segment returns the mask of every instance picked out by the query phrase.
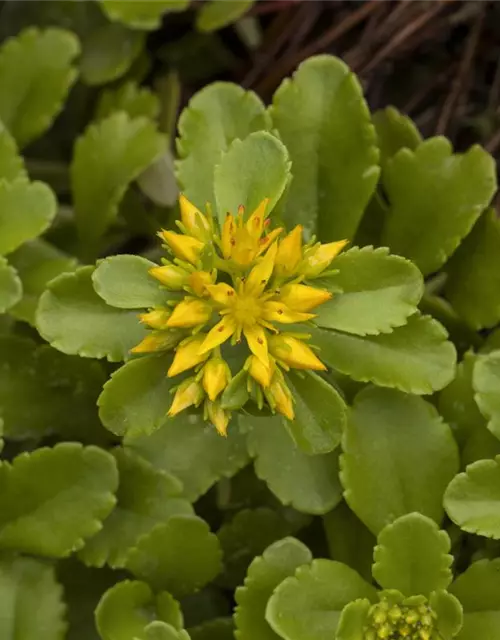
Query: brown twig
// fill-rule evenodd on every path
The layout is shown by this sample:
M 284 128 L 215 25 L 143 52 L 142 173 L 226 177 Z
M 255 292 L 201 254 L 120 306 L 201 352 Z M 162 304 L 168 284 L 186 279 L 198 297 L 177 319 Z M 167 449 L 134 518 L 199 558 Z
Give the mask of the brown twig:
M 403 107 L 403 112 L 409 114 L 410 114 L 423 102 L 434 89 L 445 83 L 448 78 L 456 71 L 456 65 L 451 65 L 445 69 L 440 73 L 433 75 L 431 81 L 420 87 L 418 91 L 414 93 Z
M 446 99 L 439 117 L 436 128 L 436 135 L 444 134 L 452 117 L 453 111 L 461 94 L 465 84 L 468 77 L 471 71 L 474 58 L 482 28 L 485 12 L 486 5 L 482 4 L 482 9 L 478 14 L 469 35 L 459 67 L 458 71 L 453 80 L 450 91 Z

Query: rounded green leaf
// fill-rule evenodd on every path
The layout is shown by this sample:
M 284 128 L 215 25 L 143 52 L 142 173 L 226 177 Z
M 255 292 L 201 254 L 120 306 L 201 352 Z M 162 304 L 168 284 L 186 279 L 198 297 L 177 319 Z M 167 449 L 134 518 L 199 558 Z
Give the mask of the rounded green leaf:
M 381 162 L 384 163 L 401 149 L 406 148 L 413 150 L 417 148 L 422 141 L 422 137 L 416 126 L 408 116 L 402 114 L 395 108 L 391 106 L 373 113 L 372 119 L 376 132 L 380 150 Z
M 341 614 L 335 638 L 338 640 L 364 640 L 365 635 L 364 632 L 366 621 L 371 604 L 369 600 L 365 599 L 358 599 L 346 605 Z
M 56 199 L 52 191 L 46 184 L 39 182 L 30 183 L 24 178 L 19 178 L 11 183 L 0 179 L 0 255 L 8 254 L 18 248 L 22 243 L 35 238 L 47 229 L 56 213 L 57 205 Z
M 235 213 L 238 209 L 239 205 L 243 204 L 250 213 L 266 198 L 270 199 L 266 211 L 270 212 L 281 197 L 290 178 L 290 163 L 286 147 L 276 137 L 265 131 L 256 131 L 243 140 L 235 140 L 221 158 L 220 163 L 216 166 L 214 174 L 214 192 L 218 214 L 219 224 L 223 223 L 227 212 Z
M 195 516 L 187 515 L 172 515 L 166 523 L 157 525 L 150 533 L 142 537 L 126 557 L 125 566 L 135 576 L 146 581 L 155 589 L 165 589 L 177 596 L 183 596 L 194 592 L 213 580 L 221 570 L 221 551 L 218 539 L 210 530 L 205 521 Z
M 22 283 L 23 297 L 10 312 L 17 318 L 34 325 L 37 305 L 40 297 L 51 280 L 65 272 L 72 272 L 76 269 L 77 263 L 75 259 L 64 253 L 44 240 L 38 239 L 21 245 L 9 258 L 9 262 L 16 268 Z
M 148 533 L 159 523 L 166 522 L 171 515 L 186 514 L 191 515 L 193 511 L 191 504 L 181 497 L 182 487 L 181 483 L 171 475 L 157 470 L 145 460 L 129 450 L 118 448 L 112 451 L 118 466 L 119 482 L 116 507 L 105 521 L 101 530 L 94 536 L 88 540 L 78 556 L 88 565 L 101 567 L 106 563 L 115 568 L 123 566 L 128 551 L 135 546 L 141 536 Z
M 7 40 L 0 49 L 0 85 L 2 89 L 0 97 L 0 119 L 22 147 L 43 133 L 50 125 L 63 106 L 66 97 L 77 76 L 77 72 L 72 63 L 80 49 L 77 38 L 70 31 L 54 28 L 50 28 L 43 31 L 30 27 L 14 38 Z
M 66 636 L 65 608 L 62 589 L 56 580 L 54 568 L 46 563 L 35 559 L 12 556 L 5 556 L 0 561 L 0 637 L 4 640 L 64 640 Z
M 389 255 L 388 249 L 382 248 L 365 247 L 361 249 L 356 247 L 337 257 L 332 266 L 339 271 L 328 279 L 328 285 L 341 290 L 339 294 L 334 294 L 332 299 L 319 307 L 316 312 L 315 325 L 359 335 L 373 335 L 390 332 L 394 328 L 405 324 L 408 317 L 416 312 L 418 303 L 423 293 L 423 278 L 418 269 L 410 262 L 398 256 Z
M 359 81 L 343 61 L 331 56 L 323 55 L 308 59 L 300 65 L 292 79 L 285 79 L 274 95 L 271 111 L 273 122 L 289 152 L 292 163 L 293 178 L 283 213 L 283 218 L 289 227 L 301 222 L 309 236 L 317 233 L 322 241 L 352 238 L 376 186 L 379 174 L 378 151 L 375 132 Z
M 453 154 L 450 141 L 443 137 L 435 137 L 425 141 L 413 151 L 407 148 L 401 149 L 387 164 L 384 176 L 384 185 L 390 205 L 382 238 L 383 243 L 390 247 L 393 252 L 412 259 L 425 275 L 438 270 L 455 250 L 471 229 L 483 210 L 487 207 L 496 189 L 496 172 L 494 159 L 479 146 L 473 146 L 466 154 Z
M 338 452 L 311 456 L 303 452 L 294 442 L 278 417 L 246 417 L 243 422 L 248 430 L 248 447 L 251 456 L 255 458 L 255 474 L 265 482 L 282 504 L 291 506 L 304 513 L 321 514 L 328 512 L 341 500 L 342 490 L 338 475 Z
M 255 0 L 226 0 L 224 3 L 217 0 L 211 0 L 201 6 L 197 14 L 196 21 L 196 27 L 198 31 L 205 32 L 211 32 L 222 28 L 234 22 L 244 15 L 250 8 L 254 4 Z
M 183 617 L 179 604 L 166 592 L 160 592 L 156 596 L 145 582 L 126 580 L 118 583 L 104 593 L 96 609 L 95 614 L 96 625 L 102 640 L 133 640 L 144 637 L 144 629 L 155 619 L 168 623 L 176 629 L 181 629 L 183 625 Z
M 468 569 L 456 579 L 450 588 L 451 593 L 460 601 L 464 612 L 463 627 L 459 635 L 459 640 L 500 640 L 500 559 L 494 560 L 481 560 L 470 565 Z
M 118 111 L 124 111 L 132 118 L 144 116 L 154 120 L 158 117 L 160 110 L 160 101 L 157 95 L 147 88 L 138 86 L 138 84 L 132 81 L 128 81 L 115 88 L 109 88 L 104 90 L 101 95 L 96 110 L 95 120 L 102 120 L 114 113 Z
M 295 442 L 306 454 L 313 455 L 329 453 L 339 445 L 346 420 L 346 405 L 342 398 L 335 388 L 318 375 L 312 372 L 289 373 L 285 376 L 286 381 L 294 399 L 295 418 L 291 421 L 283 419 L 282 421 L 286 426 Z
M 94 254 L 101 238 L 112 221 L 116 218 L 119 204 L 122 199 L 129 184 L 135 179 L 165 151 L 166 139 L 157 131 L 153 122 L 145 118 L 131 119 L 125 112 L 118 112 L 96 124 L 91 124 L 76 142 L 71 169 L 71 179 L 77 227 L 82 246 L 86 252 Z
M 438 632 L 443 640 L 452 640 L 461 630 L 463 623 L 463 610 L 460 602 L 456 597 L 444 590 L 437 590 L 430 595 L 429 604 L 437 615 L 436 627 Z M 486 636 L 481 635 L 482 640 L 486 640 Z
M 118 255 L 109 257 L 99 262 L 96 269 L 92 275 L 94 289 L 105 302 L 114 307 L 125 309 L 137 309 L 164 305 L 168 298 L 168 292 L 149 274 L 149 270 L 158 265 L 146 259 L 135 255 Z
M 4 425 L 4 432 L 11 440 L 34 439 L 57 434 L 68 440 L 75 439 L 89 441 L 103 441 L 107 434 L 99 422 L 96 405 L 96 401 L 105 379 L 104 373 L 99 363 L 66 356 L 46 345 L 38 345 L 30 339 L 16 336 L 2 336 L 0 340 L 0 412 Z
M 459 474 L 450 482 L 444 497 L 444 504 L 448 515 L 459 527 L 465 531 L 493 538 L 500 539 L 500 455 L 493 460 L 483 460 L 472 463 L 467 467 L 465 472 Z
M 203 622 L 195 627 L 189 628 L 189 637 L 192 640 L 234 640 L 234 625 L 232 617 L 219 617 Z
M 488 428 L 496 437 L 500 439 L 500 396 L 499 392 L 500 386 L 500 351 L 494 351 L 489 354 L 478 358 L 475 364 L 473 374 L 473 386 L 476 393 L 474 397 L 481 412 L 485 417 L 489 419 Z
M 135 29 L 154 30 L 160 27 L 163 14 L 167 12 L 173 12 L 182 11 L 187 7 L 189 0 L 128 0 L 124 3 L 123 0 L 100 0 L 101 7 L 110 20 L 121 22 Z
M 36 322 L 39 333 L 53 346 L 66 354 L 77 354 L 83 357 L 98 358 L 106 358 L 112 362 L 124 361 L 128 356 L 131 348 L 138 344 L 145 336 L 146 330 L 140 323 L 136 311 L 126 311 L 109 306 L 98 295 L 93 288 L 91 276 L 95 268 L 89 266 L 79 268 L 73 273 L 62 274 L 50 282 L 47 289 L 41 296 L 36 316 Z
M 100 530 L 102 520 L 108 516 L 115 504 L 114 494 L 118 485 L 118 476 L 114 458 L 103 450 L 93 446 L 85 447 L 76 443 L 61 443 L 52 448 L 40 448 L 33 452 L 20 454 L 12 463 L 3 462 L 0 468 L 0 548 L 19 551 L 30 554 L 52 557 L 63 557 L 82 547 L 85 539 Z
M 500 226 L 495 209 L 488 209 L 479 219 L 471 232 L 463 242 L 446 266 L 447 277 L 444 290 L 446 297 L 456 311 L 468 324 L 476 329 L 495 326 L 500 320 L 500 256 L 497 250 L 500 242 Z
M 428 597 L 432 591 L 447 588 L 452 580 L 451 564 L 454 558 L 449 554 L 451 545 L 448 534 L 437 526 L 435 522 L 419 513 L 410 513 L 396 519 L 393 523 L 389 524 L 380 532 L 374 552 L 373 577 L 383 589 L 396 589 L 406 596 L 421 595 Z
M 105 427 L 117 435 L 123 436 L 127 434 L 132 437 L 143 434 L 150 434 L 163 425 L 167 419 L 167 413 L 172 402 L 172 397 L 170 393 L 173 383 L 166 375 L 171 361 L 170 356 L 159 355 L 141 357 L 135 360 L 130 361 L 114 372 L 104 387 L 98 401 L 100 417 Z
M 177 176 L 187 198 L 199 207 L 204 207 L 208 201 L 215 211 L 216 203 L 214 193 L 214 170 L 221 160 L 223 154 L 235 139 L 245 139 L 251 132 L 270 128 L 269 118 L 262 101 L 254 92 L 245 90 L 239 86 L 234 84 L 217 82 L 209 85 L 195 94 L 181 114 L 178 125 L 179 135 L 177 142 L 177 148 L 180 159 L 177 163 Z
M 371 387 L 360 392 L 356 397 L 343 438 L 340 477 L 345 490 L 345 499 L 354 512 L 374 534 L 378 534 L 384 527 L 398 517 L 414 511 L 429 517 L 440 523 L 444 514 L 442 504 L 443 494 L 448 484 L 458 470 L 458 451 L 450 429 L 442 420 L 433 406 L 422 399 L 395 391 Z
M 3 123 L 0 122 L 0 179 L 12 181 L 20 177 L 27 177 L 26 171 L 24 167 L 24 163 L 22 158 L 19 154 L 16 142 Z
M 0 256 L 0 313 L 4 313 L 8 309 L 18 303 L 22 296 L 22 283 L 15 269 L 11 266 L 9 264 L 6 259 Z
M 361 578 L 355 571 L 343 564 L 328 560 L 321 559 L 313 561 L 312 565 L 299 567 L 294 577 L 286 578 L 275 590 L 268 603 L 266 614 L 266 619 L 277 634 L 286 640 L 329 640 L 334 638 L 343 608 L 352 601 L 359 598 L 366 598 L 374 602 L 376 595 L 375 588 Z
M 238 640 L 275 640 L 279 638 L 269 625 L 265 619 L 265 613 L 268 601 L 276 587 L 286 578 L 294 575 L 295 571 L 299 566 L 311 563 L 312 556 L 308 548 L 301 542 L 293 538 L 285 538 L 269 546 L 262 555 L 255 558 L 250 565 L 243 586 L 236 588 L 235 597 L 237 605 L 234 615 Z
M 454 345 L 447 338 L 447 333 L 441 324 L 427 316 L 421 316 L 417 313 L 411 316 L 406 324 L 395 329 L 390 333 L 373 336 L 357 336 L 330 330 L 312 327 L 307 329 L 312 337 L 311 342 L 320 348 L 319 356 L 326 364 L 358 381 L 365 382 L 372 382 L 380 386 L 393 387 L 402 391 L 419 395 L 432 393 L 446 386 L 453 378 L 455 372 L 456 352 Z

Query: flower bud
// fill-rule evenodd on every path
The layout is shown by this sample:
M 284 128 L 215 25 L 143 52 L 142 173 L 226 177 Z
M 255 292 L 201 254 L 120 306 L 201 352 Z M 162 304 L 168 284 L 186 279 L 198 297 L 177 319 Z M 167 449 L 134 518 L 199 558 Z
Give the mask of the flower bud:
M 248 359 L 245 366 L 248 367 L 249 374 L 264 388 L 269 387 L 274 369 L 274 364 L 270 359 L 269 366 L 264 365 L 262 361 L 252 354 Z
M 171 313 L 169 309 L 159 307 L 152 310 L 146 313 L 139 314 L 139 318 L 142 323 L 146 324 L 150 327 L 154 329 L 161 330 L 167 328 L 167 321 Z
M 268 390 L 265 392 L 270 402 L 272 408 L 280 413 L 290 420 L 293 420 L 295 416 L 291 393 L 286 383 L 281 375 L 274 375 Z
M 173 377 L 205 361 L 210 353 L 200 354 L 200 348 L 207 335 L 201 333 L 184 341 L 177 347 L 173 362 L 167 373 L 167 377 Z
M 190 236 L 185 235 L 166 230 L 163 230 L 157 235 L 165 241 L 173 253 L 178 259 L 186 261 L 192 264 L 196 264 L 204 247 L 204 243 L 197 239 Z
M 325 244 L 318 244 L 306 250 L 304 259 L 300 266 L 300 271 L 306 278 L 315 277 L 319 275 L 330 265 L 333 260 L 348 243 L 348 239 Z
M 216 428 L 219 434 L 223 436 L 227 436 L 227 429 L 229 422 L 230 417 L 228 413 L 222 409 L 218 402 L 213 402 L 209 401 L 206 403 L 207 413 L 209 418 Z
M 167 321 L 167 327 L 172 328 L 191 328 L 206 323 L 209 319 L 212 313 L 212 305 L 208 302 L 195 298 L 186 298 L 176 305 Z
M 181 193 L 179 200 L 182 224 L 188 233 L 201 241 L 206 242 L 211 237 L 212 231 L 210 223 L 206 216 L 196 207 Z
M 281 288 L 279 295 L 279 301 L 283 303 L 290 309 L 295 311 L 306 312 L 326 302 L 332 297 L 331 293 L 325 290 L 301 284 L 289 284 Z
M 322 363 L 309 346 L 302 341 L 288 334 L 280 334 L 275 336 L 271 336 L 268 341 L 271 354 L 277 359 L 292 368 L 300 369 L 319 370 L 326 370 L 326 366 Z
M 294 274 L 302 258 L 302 234 L 303 228 L 301 225 L 297 225 L 279 244 L 275 262 L 275 270 L 278 276 L 285 277 Z
M 230 374 L 229 367 L 223 359 L 215 356 L 206 363 L 203 369 L 203 387 L 208 396 L 211 401 L 214 401 L 217 397 L 226 387 L 230 378 Z
M 196 295 L 200 297 L 209 295 L 206 289 L 207 285 L 213 285 L 213 276 L 210 272 L 204 271 L 195 271 L 189 275 L 188 279 L 187 284 L 192 290 Z
M 169 263 L 162 266 L 154 267 L 149 270 L 149 273 L 161 283 L 170 289 L 175 291 L 182 290 L 188 280 L 189 274 L 186 270 L 171 263 Z
M 202 400 L 204 396 L 203 390 L 200 384 L 193 378 L 189 378 L 182 383 L 177 389 L 171 406 L 168 412 L 169 417 L 173 417 L 185 409 L 193 405 L 198 405 Z
M 178 331 L 153 331 L 146 336 L 138 345 L 131 349 L 131 353 L 152 353 L 158 351 L 165 351 L 171 349 L 178 343 L 182 336 Z

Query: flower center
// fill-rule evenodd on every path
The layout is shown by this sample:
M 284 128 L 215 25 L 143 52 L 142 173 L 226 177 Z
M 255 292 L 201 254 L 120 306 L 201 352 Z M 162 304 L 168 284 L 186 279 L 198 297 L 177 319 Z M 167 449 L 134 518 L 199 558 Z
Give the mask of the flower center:
M 252 295 L 242 294 L 234 295 L 234 301 L 231 310 L 231 314 L 236 322 L 240 325 L 251 325 L 256 324 L 262 312 L 262 306 L 259 299 Z
M 380 603 L 373 605 L 369 613 L 369 623 L 364 632 L 364 640 L 434 640 L 436 614 L 428 604 L 408 605 L 391 604 L 384 599 Z

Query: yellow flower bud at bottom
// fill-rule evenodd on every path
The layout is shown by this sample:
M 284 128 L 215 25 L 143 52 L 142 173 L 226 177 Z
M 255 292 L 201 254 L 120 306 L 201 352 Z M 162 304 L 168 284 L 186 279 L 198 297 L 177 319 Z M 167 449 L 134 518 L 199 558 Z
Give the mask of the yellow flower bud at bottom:
M 275 375 L 268 390 L 265 392 L 272 408 L 280 413 L 290 420 L 293 420 L 295 416 L 292 397 L 290 391 L 281 376 Z
M 210 353 L 200 354 L 200 348 L 207 335 L 205 334 L 197 334 L 196 336 L 185 341 L 179 345 L 176 351 L 173 362 L 167 373 L 167 377 L 173 377 L 205 361 Z
M 253 355 L 248 358 L 245 366 L 248 367 L 248 370 L 253 379 L 257 381 L 264 389 L 270 386 L 272 374 L 274 370 L 274 365 L 270 360 L 269 366 L 264 365 L 260 359 Z
M 142 353 L 151 353 L 159 351 L 165 351 L 174 347 L 181 339 L 183 334 L 178 331 L 153 331 L 148 335 L 137 345 L 130 350 L 131 353 L 139 354 Z
M 215 357 L 207 362 L 203 369 L 203 387 L 208 396 L 211 401 L 214 401 L 217 397 L 226 387 L 229 381 L 230 373 L 227 364 L 220 358 Z
M 202 400 L 204 396 L 203 390 L 201 386 L 194 378 L 190 378 L 182 383 L 177 389 L 171 406 L 168 412 L 168 416 L 173 417 L 185 409 L 193 405 L 198 405 Z
M 225 411 L 221 408 L 220 404 L 216 402 L 212 402 L 208 401 L 206 404 L 206 408 L 208 417 L 215 427 L 220 435 L 227 437 L 227 428 L 229 423 L 230 415 Z

